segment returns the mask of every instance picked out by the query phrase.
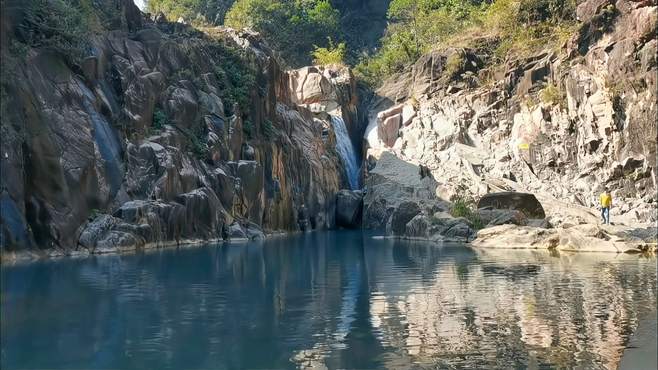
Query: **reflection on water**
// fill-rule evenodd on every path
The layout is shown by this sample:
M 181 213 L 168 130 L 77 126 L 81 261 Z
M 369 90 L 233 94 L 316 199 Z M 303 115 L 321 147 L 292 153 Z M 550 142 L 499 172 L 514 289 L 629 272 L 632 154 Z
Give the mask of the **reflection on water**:
M 48 262 L 2 269 L 2 368 L 183 368 L 226 369 L 249 368 L 541 368 L 615 368 L 627 339 L 637 325 L 637 317 L 656 310 L 656 261 L 635 256 L 586 254 L 551 256 L 545 253 L 524 251 L 483 252 L 461 247 L 438 247 L 420 243 L 370 239 L 358 233 L 332 232 L 277 239 L 262 243 L 160 251 L 143 255 L 115 256 Z

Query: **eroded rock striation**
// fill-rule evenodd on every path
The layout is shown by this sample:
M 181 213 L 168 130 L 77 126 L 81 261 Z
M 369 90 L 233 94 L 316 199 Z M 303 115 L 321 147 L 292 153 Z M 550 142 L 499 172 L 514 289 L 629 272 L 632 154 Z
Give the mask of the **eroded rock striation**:
M 517 214 L 482 214 L 486 220 L 483 226 L 510 223 L 522 226 L 565 227 L 564 236 L 572 225 L 589 224 L 592 230 L 598 222 L 598 196 L 604 186 L 611 188 L 614 201 L 612 220 L 616 224 L 639 225 L 656 222 L 656 99 L 656 3 L 623 0 L 602 2 L 591 0 L 579 5 L 580 30 L 558 50 L 549 50 L 492 67 L 482 50 L 452 48 L 435 50 L 420 58 L 412 67 L 384 83 L 371 103 L 368 127 L 364 136 L 368 148 L 364 226 L 382 225 L 398 206 L 390 198 L 408 198 L 416 190 L 430 193 L 429 200 L 418 200 L 420 207 L 460 199 L 479 199 L 495 192 L 517 192 L 533 194 L 542 206 L 547 220 L 540 225 Z M 390 155 L 437 182 L 433 189 L 411 184 L 408 190 L 383 190 L 379 161 L 386 168 Z M 407 224 L 408 236 L 426 235 L 429 228 L 432 212 Z M 400 170 L 395 181 L 401 184 L 413 178 Z M 544 216 L 524 214 L 530 219 Z
M 91 48 L 78 60 L 46 48 L 30 48 L 15 71 L 2 126 L 2 186 L 1 203 L 2 252 L 5 257 L 24 252 L 28 254 L 60 254 L 114 251 L 225 237 L 262 238 L 263 232 L 298 230 L 297 211 L 301 204 L 306 206 L 311 228 L 322 229 L 335 226 L 335 193 L 346 184 L 330 121 L 318 115 L 322 110 L 305 108 L 297 98 L 294 75 L 282 70 L 272 52 L 256 33 L 213 27 L 200 32 L 182 24 L 148 20 L 127 0 L 120 27 L 93 37 Z M 318 101 L 330 100 L 348 113 L 354 102 L 350 72 L 327 70 L 341 85 L 325 80 L 332 95 L 321 89 L 316 93 Z M 11 20 L 2 18 L 10 43 L 22 25 L 20 15 Z

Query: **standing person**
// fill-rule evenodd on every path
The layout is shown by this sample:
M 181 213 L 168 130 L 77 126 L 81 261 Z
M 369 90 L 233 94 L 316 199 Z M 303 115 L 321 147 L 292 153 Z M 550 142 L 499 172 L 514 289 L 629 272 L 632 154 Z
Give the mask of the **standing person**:
M 610 210 L 612 203 L 612 197 L 608 189 L 609 188 L 604 188 L 604 192 L 600 194 L 601 215 L 604 224 L 610 224 Z

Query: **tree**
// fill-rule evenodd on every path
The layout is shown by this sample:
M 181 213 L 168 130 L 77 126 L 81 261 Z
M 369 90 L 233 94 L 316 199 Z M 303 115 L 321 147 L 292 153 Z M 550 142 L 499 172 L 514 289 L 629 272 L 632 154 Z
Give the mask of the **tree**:
M 315 47 L 324 48 L 328 46 L 328 38 L 335 39 L 340 39 L 339 23 L 340 15 L 338 11 L 334 9 L 328 0 L 237 0 L 227 14 L 225 22 L 228 26 L 236 28 L 250 28 L 261 33 L 273 49 L 279 51 L 288 64 L 295 67 L 311 63 L 311 54 Z
M 346 44 L 342 42 L 336 45 L 335 45 L 331 39 L 329 39 L 329 44 L 326 48 L 320 47 L 315 46 L 315 50 L 312 52 L 313 60 L 313 64 L 319 65 L 344 64 L 345 57 L 347 49 Z

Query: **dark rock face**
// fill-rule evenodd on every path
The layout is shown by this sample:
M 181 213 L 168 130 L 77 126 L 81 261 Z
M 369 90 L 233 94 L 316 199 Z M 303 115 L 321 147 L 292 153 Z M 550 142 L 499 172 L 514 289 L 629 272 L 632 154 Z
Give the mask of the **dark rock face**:
M 512 210 L 495 218 L 488 223 L 487 226 L 493 226 L 505 224 L 512 224 L 516 225 L 523 226 L 528 224 L 528 218 L 522 211 Z
M 336 225 L 341 227 L 350 228 L 359 228 L 361 225 L 361 220 L 363 204 L 363 194 L 361 191 L 341 190 L 336 194 Z
M 501 209 L 478 209 L 478 214 L 482 223 L 488 226 L 492 226 L 506 224 L 513 224 L 523 226 L 528 224 L 528 217 L 522 212 L 517 210 Z
M 67 57 L 44 49 L 31 49 L 17 70 L 2 128 L 0 219 L 2 253 L 56 249 L 65 254 L 75 250 L 99 252 L 157 246 L 189 240 L 217 239 L 223 234 L 261 239 L 265 230 L 298 231 L 297 208 L 305 203 L 311 228 L 327 228 L 335 226 L 335 196 L 340 186 L 343 170 L 333 142 L 324 140 L 321 132 L 332 129 L 329 123 L 315 119 L 307 109 L 292 103 L 288 74 L 281 71 L 272 53 L 256 35 L 217 28 L 202 34 L 168 22 L 151 23 L 129 2 L 122 1 L 123 27 L 95 38 L 91 54 L 83 58 L 80 66 L 72 65 Z M 244 104 L 237 104 L 224 68 L 228 59 L 254 74 L 255 83 L 246 94 Z
M 413 219 L 417 215 L 422 211 L 419 206 L 416 202 L 410 201 L 405 201 L 400 204 L 395 210 L 391 216 L 389 223 L 387 225 L 387 234 L 399 236 L 404 235 L 406 228 L 407 223 Z
M 461 218 L 457 218 L 452 220 L 445 225 L 446 229 L 439 232 L 444 238 L 449 240 L 463 242 L 468 242 L 472 241 L 476 237 L 476 233 L 470 224 L 466 219 Z
M 431 226 L 431 222 L 427 216 L 422 214 L 418 214 L 406 224 L 405 231 L 404 235 L 409 237 L 418 238 L 428 238 Z
M 416 238 L 426 240 L 463 243 L 472 241 L 476 237 L 476 232 L 470 222 L 466 218 L 440 217 L 429 217 L 424 214 L 419 214 L 406 224 L 406 228 L 403 237 Z
M 512 192 L 499 192 L 497 193 L 490 193 L 483 196 L 479 201 L 477 205 L 478 209 L 499 209 L 516 210 L 522 212 L 527 218 L 545 218 L 546 216 L 543 207 L 533 194 Z M 515 218 L 515 215 L 510 214 L 506 215 L 502 215 L 496 218 L 497 222 L 504 221 L 505 218 Z

